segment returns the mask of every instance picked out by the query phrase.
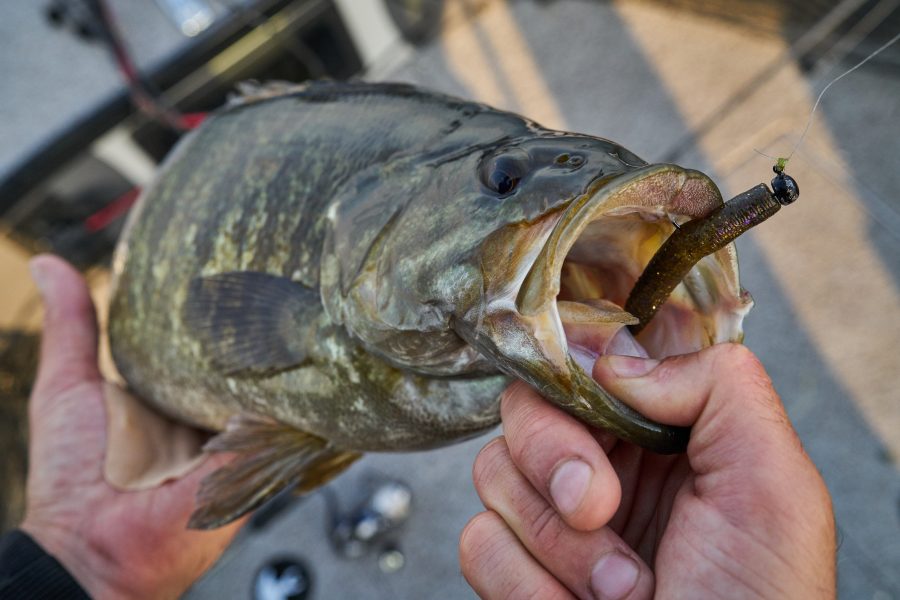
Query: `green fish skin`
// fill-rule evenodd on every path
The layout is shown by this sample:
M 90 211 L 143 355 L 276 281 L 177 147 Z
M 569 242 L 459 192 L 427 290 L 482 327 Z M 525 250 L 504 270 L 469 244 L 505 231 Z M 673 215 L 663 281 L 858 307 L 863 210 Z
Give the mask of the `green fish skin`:
M 577 418 L 658 452 L 683 451 L 688 431 L 651 422 L 610 396 L 590 378 L 587 365 L 632 319 L 620 309 L 631 286 L 676 221 L 700 217 L 722 204 L 720 193 L 704 174 L 672 165 L 649 165 L 618 144 L 596 137 L 548 130 L 515 114 L 401 84 L 319 82 L 306 85 L 269 84 L 250 89 L 181 141 L 132 212 L 116 253 L 109 325 L 110 346 L 118 369 L 134 392 L 163 412 L 185 422 L 221 433 L 209 444 L 212 450 L 238 452 L 238 459 L 205 481 L 191 527 L 214 528 L 251 510 L 286 486 L 310 490 L 344 469 L 363 452 L 434 448 L 482 433 L 499 423 L 498 396 L 511 377 L 523 378 Z M 751 302 L 739 287 L 733 245 L 701 261 L 637 341 L 657 356 L 740 338 L 740 323 Z

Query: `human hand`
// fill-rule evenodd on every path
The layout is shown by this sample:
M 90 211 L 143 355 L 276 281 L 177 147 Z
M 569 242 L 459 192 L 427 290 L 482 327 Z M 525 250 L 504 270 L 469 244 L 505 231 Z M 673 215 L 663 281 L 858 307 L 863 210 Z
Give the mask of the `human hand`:
M 487 511 L 472 518 L 460 537 L 460 559 L 464 576 L 483 598 L 644 598 L 657 597 L 712 598 L 826 598 L 835 597 L 835 529 L 830 498 L 824 482 L 804 450 L 765 371 L 756 358 L 743 346 L 722 343 L 697 353 L 658 360 L 610 356 L 599 358 L 592 375 L 605 389 L 645 415 L 663 423 L 693 427 L 686 455 L 660 456 L 587 427 L 545 401 L 522 382 L 513 384 L 505 393 L 501 406 L 505 435 L 490 442 L 477 457 L 474 468 L 475 485 Z
M 26 516 L 21 527 L 64 565 L 93 598 L 176 598 L 219 557 L 239 528 L 240 522 L 212 531 L 196 531 L 185 528 L 200 480 L 228 460 L 222 456 L 210 458 L 186 476 L 146 491 L 125 492 L 112 488 L 104 479 L 103 470 L 107 433 L 107 418 L 104 401 L 104 382 L 97 365 L 97 326 L 93 305 L 83 279 L 72 267 L 56 257 L 44 256 L 32 260 L 32 273 L 45 301 L 45 313 L 40 365 L 29 408 L 30 428 L 29 468 Z

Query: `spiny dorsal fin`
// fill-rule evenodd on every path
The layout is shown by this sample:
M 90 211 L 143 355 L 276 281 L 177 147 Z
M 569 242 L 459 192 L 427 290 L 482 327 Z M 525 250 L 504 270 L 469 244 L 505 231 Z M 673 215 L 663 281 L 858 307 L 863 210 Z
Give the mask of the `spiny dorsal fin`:
M 265 100 L 302 91 L 307 88 L 307 84 L 300 84 L 279 80 L 272 80 L 261 82 L 254 80 L 244 80 L 236 84 L 237 93 L 229 96 L 228 101 L 228 106 L 241 106 L 251 104 Z
M 317 292 L 286 278 L 259 272 L 237 271 L 196 278 L 190 282 L 182 318 L 186 327 L 200 342 L 203 349 L 215 366 L 227 375 L 254 374 L 268 374 L 296 366 L 304 362 L 307 357 L 302 331 L 316 318 L 321 310 L 321 301 Z
M 286 487 L 294 487 L 299 492 L 309 491 L 325 483 L 345 469 L 362 454 L 337 449 L 323 438 L 296 429 L 269 418 L 240 414 L 230 420 L 225 431 L 211 439 L 203 449 L 212 452 L 232 452 L 238 454 L 232 463 L 215 471 L 203 480 L 197 496 L 197 507 L 189 520 L 188 527 L 194 529 L 213 529 L 226 524 L 257 508 Z

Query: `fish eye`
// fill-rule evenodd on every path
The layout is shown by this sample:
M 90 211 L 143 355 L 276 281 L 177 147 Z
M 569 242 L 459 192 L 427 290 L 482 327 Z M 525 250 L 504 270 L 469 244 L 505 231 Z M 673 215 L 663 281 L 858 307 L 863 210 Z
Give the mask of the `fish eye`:
M 490 173 L 489 187 L 500 195 L 506 195 L 512 192 L 518 184 L 519 178 L 512 174 L 500 168 L 496 168 Z
M 482 174 L 482 183 L 489 189 L 501 197 L 505 197 L 514 193 L 520 182 L 528 173 L 530 165 L 530 158 L 526 152 L 511 152 L 496 156 L 486 162 Z

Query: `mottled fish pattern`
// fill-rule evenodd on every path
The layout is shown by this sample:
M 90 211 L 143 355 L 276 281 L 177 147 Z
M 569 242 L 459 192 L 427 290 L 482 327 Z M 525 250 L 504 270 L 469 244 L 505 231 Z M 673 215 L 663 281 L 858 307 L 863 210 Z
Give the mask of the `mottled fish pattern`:
M 134 391 L 167 415 L 220 433 L 209 447 L 241 455 L 205 482 L 191 526 L 212 528 L 237 517 L 288 485 L 309 490 L 339 472 L 363 452 L 431 448 L 476 435 L 499 422 L 498 396 L 512 375 L 526 379 L 563 408 L 587 422 L 662 452 L 683 450 L 687 430 L 654 424 L 609 396 L 567 356 L 553 312 L 564 254 L 594 215 L 642 211 L 647 217 L 595 227 L 590 238 L 618 240 L 618 227 L 629 236 L 653 220 L 646 241 L 671 228 L 666 210 L 688 217 L 704 214 L 722 198 L 705 175 L 672 165 L 649 165 L 618 144 L 599 138 L 544 129 L 523 117 L 404 84 L 324 83 L 261 86 L 229 104 L 180 142 L 133 210 L 116 253 L 109 328 L 111 351 L 122 375 Z M 611 264 L 626 256 L 612 243 L 602 242 L 573 253 Z M 738 286 L 728 263 L 728 290 Z M 532 263 L 541 266 L 524 281 Z

